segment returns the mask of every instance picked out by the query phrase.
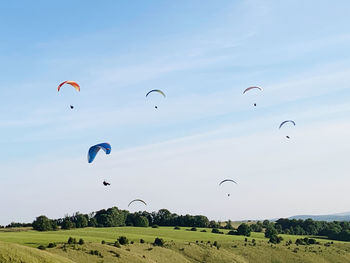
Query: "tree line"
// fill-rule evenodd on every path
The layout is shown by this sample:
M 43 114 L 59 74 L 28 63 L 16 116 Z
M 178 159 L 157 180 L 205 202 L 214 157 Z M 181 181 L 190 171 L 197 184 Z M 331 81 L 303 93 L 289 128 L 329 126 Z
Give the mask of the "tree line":
M 180 215 L 173 213 L 166 209 L 161 209 L 156 212 L 149 212 L 143 211 L 132 213 L 126 210 L 121 210 L 116 207 L 104 209 L 89 214 L 75 213 L 71 216 L 67 215 L 65 217 L 57 219 L 50 219 L 43 215 L 36 218 L 33 223 L 29 224 L 25 223 L 12 223 L 6 227 L 24 227 L 32 226 L 34 230 L 43 231 L 47 231 L 60 229 L 68 229 L 90 227 L 112 227 L 131 226 L 140 227 L 157 226 L 198 227 L 215 229 L 214 233 L 222 233 L 217 229 L 226 229 L 231 230 L 230 234 L 250 236 L 250 232 L 265 232 L 265 236 L 270 238 L 279 234 L 324 236 L 331 240 L 350 241 L 350 221 L 337 222 L 315 221 L 311 219 L 301 220 L 280 218 L 276 221 L 272 222 L 268 220 L 261 221 L 251 224 L 242 224 L 236 229 L 234 229 L 230 220 L 226 222 L 226 225 L 213 220 L 209 221 L 208 217 L 201 215 Z
M 209 221 L 207 217 L 202 215 L 177 215 L 176 213 L 172 213 L 166 209 L 161 209 L 157 212 L 150 213 L 145 211 L 132 213 L 126 210 L 121 210 L 116 207 L 111 207 L 113 208 L 103 209 L 89 214 L 75 213 L 71 216 L 66 215 L 64 218 L 54 219 L 50 219 L 43 215 L 36 218 L 31 225 L 35 230 L 42 231 L 56 230 L 59 226 L 62 229 L 68 229 L 90 227 L 110 227 L 133 226 L 137 227 L 160 226 L 176 226 L 199 227 L 219 227 L 218 223 L 214 221 Z
M 324 236 L 329 239 L 343 241 L 350 241 L 350 221 L 335 221 L 331 222 L 321 221 L 315 221 L 311 219 L 302 220 L 290 219 L 286 219 L 282 218 L 272 223 L 263 221 L 267 230 L 275 231 L 279 234 L 302 235 Z

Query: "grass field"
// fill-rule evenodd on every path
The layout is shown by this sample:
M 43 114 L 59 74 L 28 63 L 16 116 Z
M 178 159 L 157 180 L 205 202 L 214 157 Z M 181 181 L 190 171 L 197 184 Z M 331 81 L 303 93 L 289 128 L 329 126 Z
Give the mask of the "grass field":
M 350 243 L 340 242 L 335 242 L 329 246 L 324 245 L 330 241 L 322 239 L 317 239 L 321 244 L 306 246 L 286 245 L 286 241 L 290 240 L 294 241 L 301 236 L 293 236 L 283 235 L 284 241 L 278 245 L 269 244 L 263 233 L 253 233 L 246 243 L 244 236 L 235 236 L 210 233 L 211 229 L 206 228 L 207 232 L 193 231 L 187 231 L 185 227 L 175 231 L 172 227 L 148 228 L 120 227 L 118 228 L 90 228 L 44 232 L 39 232 L 27 229 L 14 229 L 14 231 L 0 231 L 0 262 L 24 262 L 28 263 L 39 262 L 127 262 L 204 262 L 208 263 L 231 262 L 267 262 L 271 263 L 298 262 L 350 262 Z M 135 243 L 119 248 L 111 245 L 121 234 Z M 64 245 L 70 236 L 77 239 L 84 238 L 85 245 Z M 165 247 L 155 247 L 151 244 L 157 236 L 167 241 Z M 44 250 L 36 249 L 40 245 L 46 246 L 50 243 L 56 243 L 57 247 Z M 220 250 L 212 245 L 215 240 L 220 244 Z M 98 251 L 98 255 L 90 255 L 91 250 Z M 145 239 L 145 243 L 140 243 L 140 238 Z M 100 244 L 103 239 L 107 244 Z M 251 242 L 254 238 L 256 245 Z

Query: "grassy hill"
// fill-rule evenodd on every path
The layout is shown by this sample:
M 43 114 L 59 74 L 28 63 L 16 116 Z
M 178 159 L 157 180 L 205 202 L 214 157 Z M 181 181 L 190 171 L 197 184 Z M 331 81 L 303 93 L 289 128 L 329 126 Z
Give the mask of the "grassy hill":
M 285 245 L 290 238 L 293 242 L 301 236 L 293 236 L 283 235 L 284 241 L 278 245 L 270 245 L 262 233 L 253 233 L 246 242 L 244 237 L 210 233 L 210 228 L 207 232 L 193 231 L 187 231 L 184 227 L 177 231 L 170 227 L 150 228 L 120 227 L 116 228 L 91 228 L 45 232 L 39 232 L 31 230 L 7 232 L 0 231 L 0 262 L 24 262 L 28 263 L 41 262 L 99 262 L 126 262 L 130 263 L 143 262 L 175 262 L 179 263 L 196 262 L 216 263 L 237 262 L 267 262 L 271 263 L 286 262 L 350 262 L 350 243 L 338 242 L 324 246 L 330 241 L 321 239 L 317 239 L 321 244 L 307 246 Z M 118 248 L 112 245 L 121 234 L 135 243 Z M 85 245 L 69 245 L 65 244 L 70 236 L 77 239 L 84 238 Z M 155 247 L 151 244 L 157 236 L 167 241 L 164 247 Z M 47 245 L 54 242 L 58 245 L 53 248 L 48 248 L 43 251 L 36 248 L 40 245 Z M 218 242 L 220 249 L 212 245 L 214 241 Z M 140 243 L 140 238 L 145 239 L 145 243 Z M 107 244 L 101 244 L 102 239 Z M 252 239 L 256 240 L 254 245 Z

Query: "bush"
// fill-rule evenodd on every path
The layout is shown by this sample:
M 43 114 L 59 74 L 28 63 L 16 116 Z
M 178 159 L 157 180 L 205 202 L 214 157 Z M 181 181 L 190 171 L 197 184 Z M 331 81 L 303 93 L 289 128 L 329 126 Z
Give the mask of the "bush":
M 61 225 L 61 229 L 67 230 L 71 229 L 75 227 L 75 224 L 71 221 L 69 217 L 66 217 L 63 221 Z
M 129 243 L 128 239 L 124 236 L 120 236 L 118 239 L 119 244 L 122 245 L 127 245 Z
M 237 232 L 233 230 L 231 230 L 226 234 L 231 235 L 237 235 Z
M 34 230 L 41 231 L 48 231 L 53 230 L 55 229 L 54 224 L 57 228 L 57 226 L 53 221 L 49 219 L 45 216 L 38 216 L 35 221 L 33 221 L 32 225 Z
M 118 248 L 121 248 L 119 241 L 115 241 L 114 246 Z
M 180 227 L 176 226 L 175 225 L 174 230 L 180 230 Z
M 134 244 L 134 241 L 131 241 L 130 244 Z
M 48 246 L 48 248 L 52 248 L 56 247 L 56 243 L 49 243 Z
M 104 239 L 103 241 L 102 239 L 101 244 L 105 244 L 106 243 Z
M 75 238 L 69 237 L 68 241 L 66 242 L 69 244 L 76 244 L 77 243 Z
M 213 228 L 211 232 L 214 233 L 220 233 L 219 229 L 217 228 Z
M 274 235 L 270 237 L 269 242 L 273 244 L 278 244 L 284 239 L 280 236 Z
M 193 227 L 189 230 L 193 231 L 197 231 L 197 228 L 195 227 Z
M 37 249 L 44 250 L 47 248 L 45 246 L 41 245 L 37 247 L 39 248 Z
M 83 239 L 81 238 L 80 238 L 78 243 L 79 245 L 83 245 L 85 243 Z
M 278 234 L 277 230 L 272 226 L 270 224 L 266 229 L 265 233 L 265 237 L 267 238 L 271 238 L 272 236 L 276 236 Z
M 214 246 L 218 249 L 222 246 L 216 241 L 214 241 L 213 246 Z
M 151 228 L 159 228 L 159 226 L 155 224 L 151 226 L 153 227 Z
M 251 232 L 251 230 L 250 226 L 244 223 L 242 223 L 237 229 L 237 234 L 240 235 L 246 236 L 250 236 Z
M 163 239 L 162 238 L 158 238 L 158 236 L 153 243 L 154 246 L 162 246 L 160 247 L 164 246 L 165 243 Z
M 199 232 L 206 232 L 208 231 L 204 229 Z
M 140 243 L 144 243 L 146 242 L 142 239 L 140 239 Z

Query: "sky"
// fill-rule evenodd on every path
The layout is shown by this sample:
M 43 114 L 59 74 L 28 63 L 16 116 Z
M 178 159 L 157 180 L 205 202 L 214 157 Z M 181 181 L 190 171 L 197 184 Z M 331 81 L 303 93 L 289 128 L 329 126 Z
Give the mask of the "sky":
M 15 222 L 30 222 L 40 215 L 56 218 L 79 211 L 87 213 L 114 206 L 132 211 L 168 209 L 179 214 L 202 214 L 216 220 L 242 220 L 286 217 L 298 214 L 327 214 L 349 211 L 348 187 L 350 183 L 348 154 L 350 149 L 350 30 L 350 1 L 338 0 L 336 6 L 332 1 L 313 0 L 304 2 L 267 0 L 208 1 L 202 0 L 154 1 L 39 1 L 14 1 L 3 3 L 0 12 L 0 113 L 1 146 L 0 159 L 0 198 L 1 202 L 0 225 Z M 92 164 L 88 164 L 86 156 L 90 146 L 103 142 L 112 143 L 111 155 L 100 153 Z M 76 80 L 82 88 L 80 94 L 68 85 L 57 92 L 58 84 L 66 80 Z M 167 94 L 165 99 L 157 94 L 145 98 L 145 94 L 151 89 L 161 89 Z M 137 203 L 128 209 L 127 204 L 136 197 L 148 202 L 147 208 Z M 252 91 L 244 95 L 242 90 L 251 86 L 262 86 L 263 92 Z M 296 122 L 296 126 L 288 125 L 279 130 L 279 123 L 290 118 Z M 229 184 L 219 187 L 219 182 L 227 178 L 234 179 L 238 184 Z M 111 187 L 103 187 L 102 180 L 110 181 Z

